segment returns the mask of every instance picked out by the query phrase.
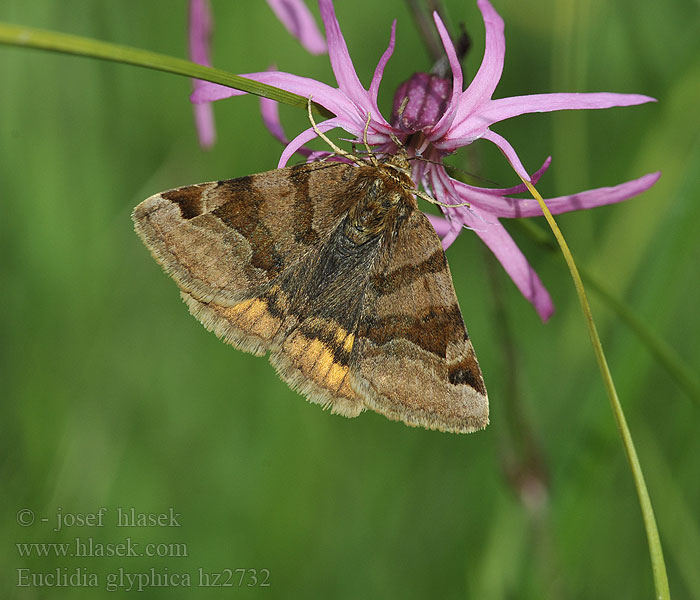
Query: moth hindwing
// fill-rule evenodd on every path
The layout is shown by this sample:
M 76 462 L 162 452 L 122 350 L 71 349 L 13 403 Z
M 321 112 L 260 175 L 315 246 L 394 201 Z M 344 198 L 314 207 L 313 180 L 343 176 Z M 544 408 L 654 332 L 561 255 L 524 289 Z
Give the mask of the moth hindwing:
M 488 402 L 481 372 L 463 322 L 448 267 L 438 236 L 416 203 L 406 159 L 397 155 L 383 161 L 359 166 L 337 162 L 314 162 L 231 180 L 188 186 L 154 195 L 137 206 L 132 214 L 136 231 L 163 269 L 175 280 L 191 313 L 225 342 L 257 355 L 268 354 L 281 378 L 311 401 L 351 418 L 368 408 L 410 425 L 452 432 L 472 432 L 488 424 Z

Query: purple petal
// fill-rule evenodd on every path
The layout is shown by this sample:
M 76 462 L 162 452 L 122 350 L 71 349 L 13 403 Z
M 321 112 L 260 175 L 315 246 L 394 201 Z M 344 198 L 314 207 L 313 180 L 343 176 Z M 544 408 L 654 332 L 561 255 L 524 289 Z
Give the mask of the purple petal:
M 563 110 L 604 109 L 619 106 L 630 106 L 656 101 L 655 99 L 644 95 L 633 94 L 604 93 L 559 93 L 528 95 L 504 98 L 491 101 L 479 111 L 479 118 L 487 125 L 523 114 L 538 112 L 549 112 Z
M 434 193 L 436 199 L 445 204 L 457 204 L 461 202 L 454 186 L 454 180 L 450 178 L 443 165 L 434 164 L 430 165 L 430 169 L 427 173 L 430 181 L 430 186 Z
M 532 303 L 542 320 L 546 322 L 555 310 L 550 296 L 538 276 L 512 238 L 496 218 L 473 206 L 470 212 L 463 212 L 464 224 L 473 229 L 494 254 L 523 295 Z
M 360 82 L 349 54 L 347 46 L 339 26 L 334 10 L 332 0 L 319 0 L 321 15 L 325 26 L 329 55 L 333 72 L 339 87 L 356 105 L 357 109 L 365 113 L 373 109 L 368 92 Z
M 463 79 L 462 69 L 450 36 L 437 12 L 433 13 L 434 20 L 449 62 L 453 77 L 451 98 L 443 115 L 433 128 L 429 135 L 430 139 L 439 139 L 446 133 L 452 124 L 458 107 L 458 99 L 462 93 Z
M 300 148 L 295 152 L 305 155 L 308 153 L 307 162 L 311 162 L 323 160 L 327 159 L 328 161 L 337 160 L 337 158 L 331 153 L 327 151 L 311 151 L 304 148 Z
M 633 94 L 599 93 L 552 93 L 511 97 L 493 100 L 489 101 L 478 109 L 478 111 L 455 123 L 441 144 L 442 149 L 451 151 L 461 146 L 465 145 L 482 136 L 487 127 L 495 123 L 523 114 L 564 110 L 603 109 L 618 106 L 630 106 L 657 101 L 649 96 Z
M 527 180 L 530 181 L 530 176 L 525 169 L 515 151 L 508 141 L 498 134 L 488 129 L 484 134 L 482 138 L 490 141 L 495 144 L 504 155 L 518 175 Z
M 463 228 L 462 224 L 460 222 L 452 221 L 447 220 L 450 225 L 450 227 L 448 231 L 442 239 L 441 244 L 444 252 L 448 249 L 460 234 Z
M 448 176 L 443 166 L 433 165 L 431 169 L 426 173 L 430 186 L 436 199 L 444 204 L 458 204 L 460 200 L 453 184 L 453 180 Z M 461 207 L 449 208 L 441 205 L 441 210 L 447 215 L 449 224 L 449 229 L 442 239 L 442 244 L 443 250 L 447 250 L 456 239 L 462 230 L 463 224 L 462 220 L 454 217 L 459 217 L 462 210 L 469 210 L 465 207 Z
M 211 66 L 209 50 L 212 26 L 212 20 L 208 0 L 191 0 L 189 6 L 189 56 L 191 61 L 207 66 Z M 195 123 L 200 145 L 204 148 L 210 148 L 214 144 L 216 137 L 213 110 L 209 104 L 197 105 L 193 107 Z M 192 79 L 193 89 L 196 90 L 203 82 L 199 80 Z
M 364 126 L 364 122 L 357 117 L 357 112 L 351 101 L 339 90 L 321 82 L 312 79 L 276 71 L 265 71 L 256 73 L 244 74 L 242 77 L 268 84 L 293 93 L 306 97 L 312 96 L 314 101 L 320 104 L 335 114 L 339 114 L 350 117 L 355 115 L 360 132 Z M 246 92 L 204 81 L 192 94 L 191 99 L 194 103 L 208 102 L 245 94 Z
M 553 313 L 553 305 L 550 297 L 543 284 L 511 237 L 493 214 L 486 210 L 482 210 L 474 203 L 469 207 L 459 207 L 442 209 L 449 215 L 451 223 L 450 229 L 442 241 L 443 249 L 447 248 L 458 234 L 462 225 L 472 229 L 486 244 L 503 266 L 521 292 L 534 306 L 541 318 L 546 321 Z M 465 200 L 471 202 L 471 197 L 459 198 L 460 183 L 450 179 L 445 170 L 439 167 L 431 170 L 430 174 L 431 186 L 438 199 L 444 202 L 457 202 Z M 444 194 L 451 188 L 455 189 L 453 198 L 446 198 Z
M 207 0 L 190 0 L 189 7 L 189 56 L 192 61 L 203 65 L 210 66 L 209 48 L 212 25 L 212 19 L 209 4 Z
M 195 124 L 200 146 L 205 149 L 211 148 L 214 144 L 216 140 L 216 130 L 214 121 L 213 108 L 211 104 L 203 104 L 193 105 Z
M 298 135 L 290 142 L 284 150 L 279 160 L 277 168 L 284 168 L 292 155 L 308 142 L 318 136 L 317 135 L 313 128 L 309 128 Z M 316 125 L 321 132 L 325 132 L 340 126 L 340 119 L 336 118 L 332 118 Z
M 469 86 L 459 98 L 458 115 L 465 117 L 471 114 L 482 104 L 490 99 L 500 79 L 504 65 L 505 49 L 504 22 L 492 6 L 487 0 L 479 0 L 478 5 L 484 19 L 485 31 L 485 46 L 484 57 L 477 73 Z
M 442 238 L 448 233 L 451 227 L 450 222 L 446 218 L 426 213 L 425 214 L 432 225 L 439 237 Z
M 225 86 L 202 80 L 195 80 L 200 83 L 195 86 L 194 90 L 190 97 L 191 102 L 197 104 L 219 100 L 236 96 L 245 95 L 247 92 Z M 259 73 L 243 74 L 241 76 L 256 80 Z
M 311 53 L 316 55 L 325 53 L 327 49 L 325 41 L 316 24 L 311 13 L 302 0 L 267 0 L 270 7 L 289 32 L 293 35 L 298 38 L 302 45 Z
M 369 91 L 371 98 L 375 107 L 377 106 L 378 91 L 383 75 L 385 67 L 393 53 L 395 45 L 396 23 L 395 19 L 392 24 L 389 44 L 379 61 L 375 70 Z M 377 107 L 376 112 L 379 112 Z
M 282 126 L 279 116 L 278 103 L 272 100 L 265 98 L 260 98 L 260 107 L 262 119 L 265 126 L 276 139 L 285 145 L 289 143 Z
M 559 214 L 575 210 L 581 210 L 621 202 L 639 194 L 648 189 L 659 179 L 661 172 L 655 172 L 627 182 L 611 187 L 603 187 L 574 194 L 545 200 L 547 206 L 553 214 Z M 494 196 L 479 189 L 457 181 L 452 182 L 462 202 L 469 202 L 474 206 L 497 217 L 514 218 L 542 216 L 541 208 L 536 200 L 529 198 L 520 199 Z
M 273 136 L 284 145 L 288 145 L 290 143 L 283 129 L 279 115 L 279 106 L 277 102 L 266 98 L 260 98 L 260 106 L 263 123 Z M 295 150 L 296 152 L 305 156 L 309 159 L 315 153 L 308 149 L 301 147 Z
M 524 183 L 508 188 L 485 188 L 474 186 L 459 182 L 462 186 L 480 193 L 501 197 L 502 196 L 520 193 L 528 193 L 528 190 Z M 533 184 L 537 183 L 550 166 L 552 160 L 551 156 L 546 159 L 541 167 L 530 177 Z
M 428 170 L 428 168 L 432 166 L 428 163 L 421 160 L 414 160 L 412 167 L 412 178 L 414 182 L 418 184 L 422 184 L 425 189 L 430 189 L 426 174 Z

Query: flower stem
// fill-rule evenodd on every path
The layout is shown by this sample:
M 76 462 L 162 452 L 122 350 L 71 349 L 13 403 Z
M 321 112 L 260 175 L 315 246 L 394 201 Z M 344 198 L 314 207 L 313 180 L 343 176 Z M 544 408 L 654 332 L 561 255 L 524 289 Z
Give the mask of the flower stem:
M 660 600 L 670 600 L 670 592 L 662 548 L 653 509 L 633 440 L 624 415 L 607 362 L 579 272 L 569 248 L 552 215 L 541 196 L 531 183 L 523 178 L 523 181 L 532 195 L 537 201 L 558 243 L 566 262 L 573 280 L 588 329 L 595 354 L 613 411 L 632 473 L 641 508 L 649 546 L 656 596 Z
M 83 37 L 0 22 L 0 44 L 51 51 L 99 59 L 142 67 L 208 81 L 304 109 L 307 107 L 307 98 L 218 69 L 208 67 L 182 59 L 140 49 L 110 43 Z M 333 116 L 326 109 L 312 102 L 315 111 L 324 116 Z

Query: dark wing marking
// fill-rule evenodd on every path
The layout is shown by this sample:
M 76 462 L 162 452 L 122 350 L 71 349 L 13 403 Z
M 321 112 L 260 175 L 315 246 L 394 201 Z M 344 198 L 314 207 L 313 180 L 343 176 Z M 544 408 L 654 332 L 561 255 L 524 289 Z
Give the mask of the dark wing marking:
M 328 236 L 348 209 L 351 198 L 341 192 L 348 187 L 346 181 L 355 176 L 356 168 L 343 163 L 309 163 L 236 179 L 184 187 L 152 196 L 137 206 L 132 215 L 137 232 L 154 257 L 187 295 L 202 303 L 214 302 L 221 306 L 230 306 L 256 295 L 280 274 Z
M 422 213 L 416 210 L 401 228 L 391 251 L 377 261 L 366 292 L 350 364 L 350 385 L 363 399 L 367 407 L 406 424 L 453 432 L 468 432 L 485 427 L 488 423 L 488 402 L 482 376 L 461 315 L 448 266 L 437 235 L 427 219 Z
M 293 388 L 306 395 L 310 401 L 318 403 L 336 413 L 351 417 L 357 416 L 364 408 L 363 402 L 349 384 L 349 363 L 371 267 L 378 253 L 381 239 L 379 237 L 358 246 L 346 237 L 344 229 L 345 219 L 319 249 L 299 266 L 298 272 L 284 275 L 278 279 L 279 285 L 290 297 L 290 313 L 296 317 L 296 324 L 288 329 L 270 356 L 270 360 L 282 378 Z

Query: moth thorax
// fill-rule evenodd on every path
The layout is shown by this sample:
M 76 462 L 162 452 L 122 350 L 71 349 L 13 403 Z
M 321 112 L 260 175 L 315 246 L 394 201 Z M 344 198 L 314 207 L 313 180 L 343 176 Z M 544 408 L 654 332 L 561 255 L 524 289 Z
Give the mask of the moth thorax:
M 395 155 L 388 156 L 382 163 L 382 170 L 387 173 L 390 177 L 406 189 L 414 189 L 415 185 L 412 178 L 412 171 L 408 156 L 404 150 Z
M 358 191 L 357 201 L 350 209 L 345 228 L 345 235 L 355 244 L 359 245 L 382 236 L 386 232 L 392 232 L 413 209 L 415 202 L 412 196 L 395 177 L 388 174 L 382 170 L 373 169 L 372 176 L 366 178 Z
M 390 165 L 392 169 L 408 174 L 410 176 L 411 171 L 410 164 L 407 153 L 403 151 L 396 154 L 388 156 L 384 161 L 384 165 Z

